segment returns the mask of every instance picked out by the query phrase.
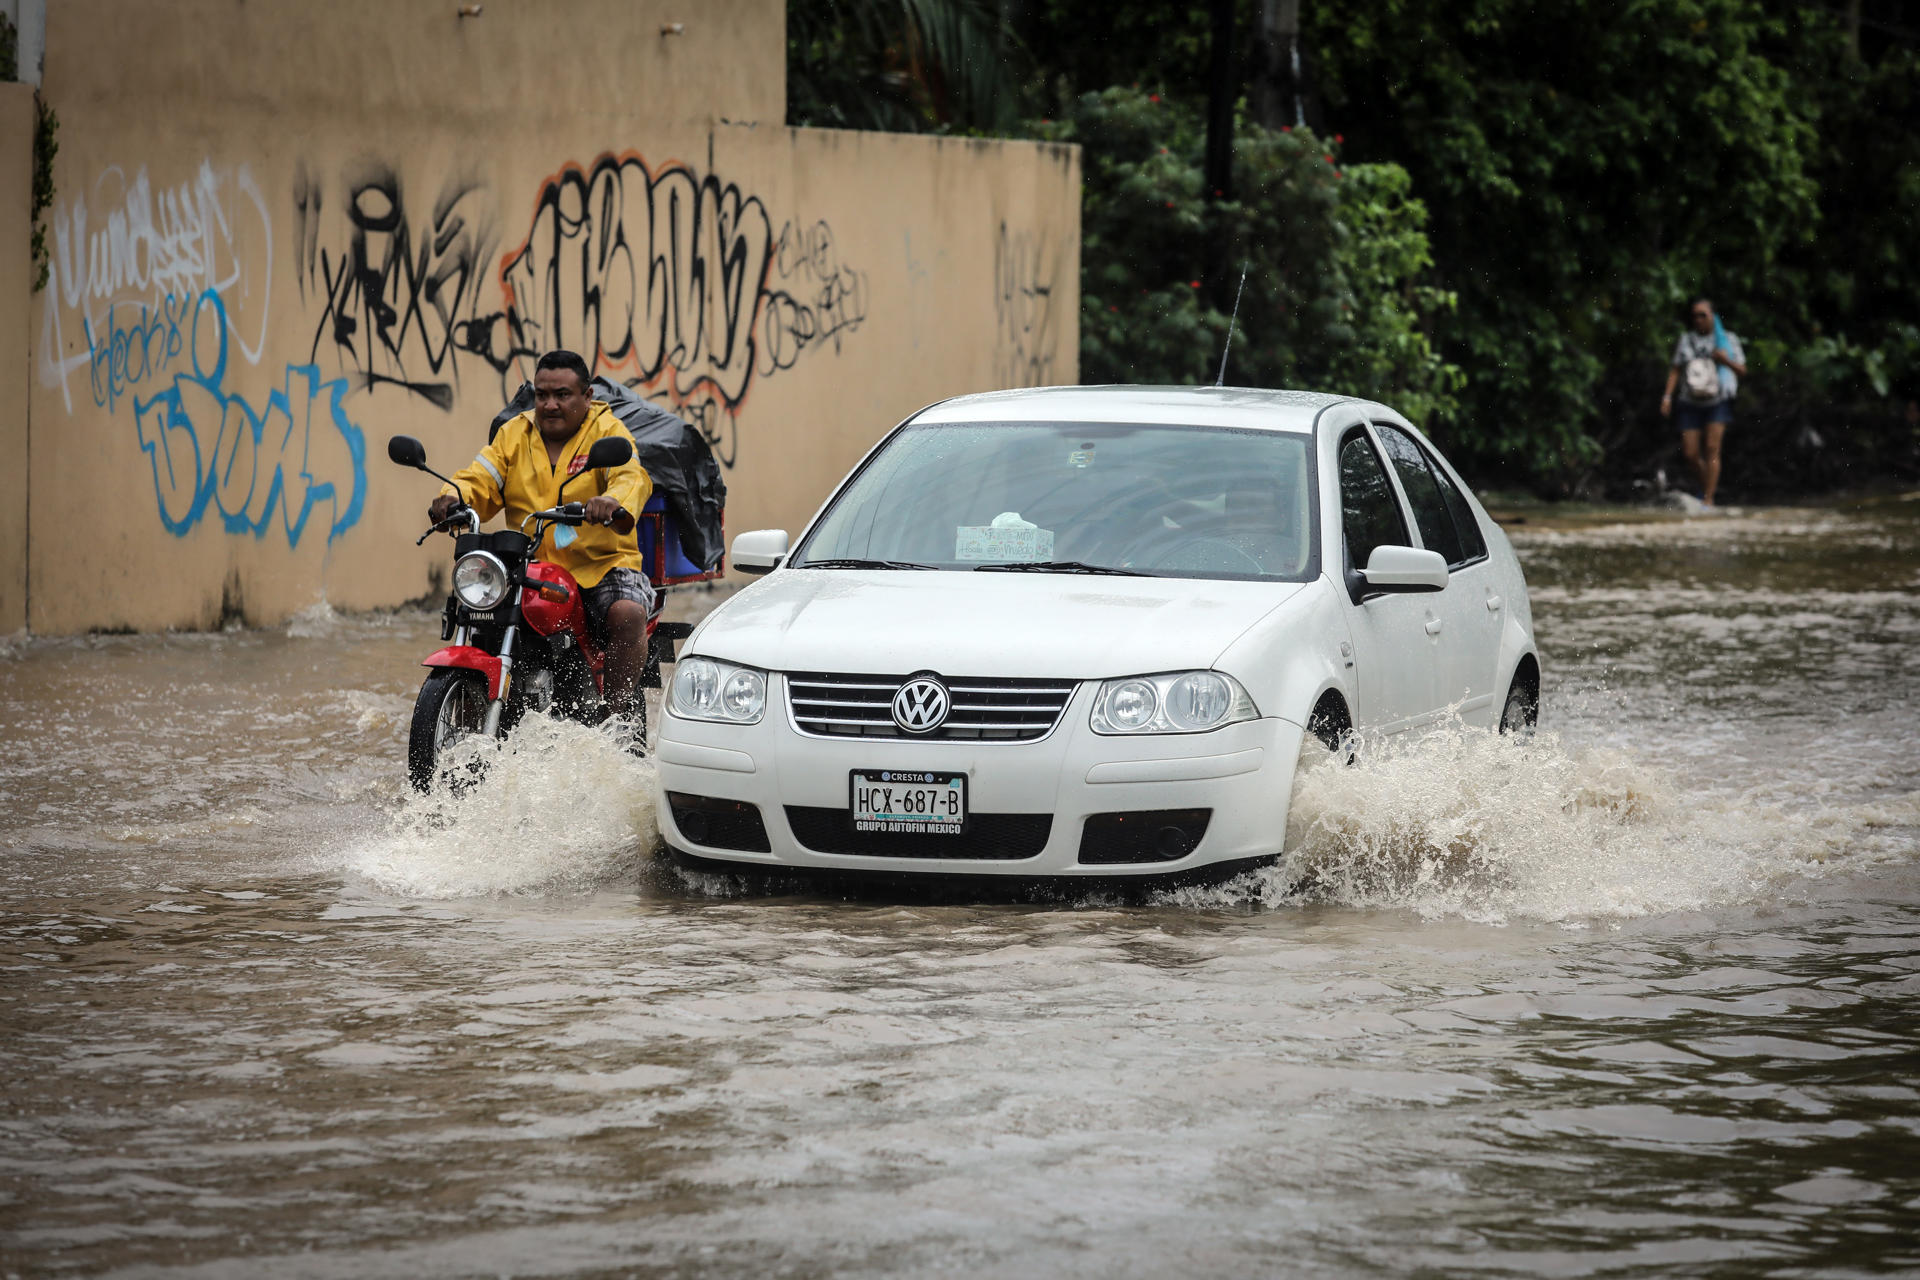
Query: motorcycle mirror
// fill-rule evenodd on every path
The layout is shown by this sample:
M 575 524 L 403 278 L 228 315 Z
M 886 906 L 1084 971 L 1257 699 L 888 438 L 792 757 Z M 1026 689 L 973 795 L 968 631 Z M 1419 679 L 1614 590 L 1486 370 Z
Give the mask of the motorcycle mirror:
M 415 469 L 426 470 L 426 457 L 424 447 L 416 438 L 404 435 L 395 435 L 390 438 L 388 448 L 389 459 L 395 464 Z
M 623 436 L 613 436 L 600 439 L 591 446 L 585 464 L 585 469 L 600 469 L 622 466 L 633 457 L 633 447 L 631 441 Z

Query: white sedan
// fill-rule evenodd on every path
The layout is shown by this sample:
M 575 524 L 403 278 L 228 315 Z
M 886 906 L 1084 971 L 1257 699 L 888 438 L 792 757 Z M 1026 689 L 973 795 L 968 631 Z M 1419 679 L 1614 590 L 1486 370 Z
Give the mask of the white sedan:
M 1507 539 L 1452 468 L 1407 420 L 1382 405 L 1330 395 L 1233 389 L 1107 387 L 998 392 L 943 401 L 889 433 L 845 479 L 792 547 L 784 530 L 741 533 L 732 545 L 734 568 L 767 575 L 717 608 L 690 637 L 667 692 L 657 747 L 660 831 L 682 866 L 930 875 L 1213 878 L 1280 853 L 1299 751 L 1308 734 L 1334 745 L 1346 732 L 1392 733 L 1452 717 L 1504 731 L 1533 723 L 1540 672 L 1525 584 Z

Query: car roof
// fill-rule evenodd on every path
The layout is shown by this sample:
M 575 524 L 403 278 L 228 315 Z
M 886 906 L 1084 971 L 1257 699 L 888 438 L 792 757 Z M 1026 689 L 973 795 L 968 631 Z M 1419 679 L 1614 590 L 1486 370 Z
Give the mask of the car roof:
M 913 417 L 914 424 L 1024 421 L 1115 422 L 1177 426 L 1236 427 L 1311 434 L 1317 415 L 1328 406 L 1344 403 L 1366 404 L 1357 398 L 1317 392 L 1252 388 L 1106 385 L 1050 387 L 996 391 L 964 396 L 936 403 Z

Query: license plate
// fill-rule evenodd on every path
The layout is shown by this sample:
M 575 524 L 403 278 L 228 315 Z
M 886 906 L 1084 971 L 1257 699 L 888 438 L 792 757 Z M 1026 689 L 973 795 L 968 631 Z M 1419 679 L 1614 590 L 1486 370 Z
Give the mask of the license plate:
M 851 816 L 856 831 L 925 834 L 962 834 L 966 818 L 966 774 L 958 773 L 889 770 L 851 772 Z

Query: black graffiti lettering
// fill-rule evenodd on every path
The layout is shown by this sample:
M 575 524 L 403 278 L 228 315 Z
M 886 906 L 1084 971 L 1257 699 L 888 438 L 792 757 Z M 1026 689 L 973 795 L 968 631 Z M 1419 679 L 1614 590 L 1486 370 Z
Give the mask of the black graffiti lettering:
M 393 385 L 451 411 L 462 362 L 478 361 L 496 375 L 503 400 L 530 376 L 536 357 L 559 346 L 580 352 L 596 371 L 614 375 L 697 426 L 729 468 L 738 454 L 738 414 L 754 379 L 791 367 L 807 350 L 831 341 L 836 352 L 867 318 L 867 275 L 842 262 L 829 224 L 789 221 L 777 237 L 761 199 L 679 163 L 652 172 L 638 155 L 602 156 L 587 167 L 567 165 L 541 185 L 525 240 L 499 259 L 497 297 L 483 277 L 494 258 L 490 195 L 471 183 L 448 183 L 423 223 L 410 211 L 400 177 L 385 166 L 369 166 L 347 182 L 335 218 L 345 223 L 344 243 L 322 247 L 323 185 L 301 166 L 293 184 L 296 271 L 302 298 L 319 309 L 313 332 L 312 358 L 326 350 L 360 390 Z
M 996 321 L 995 374 L 1000 386 L 1045 386 L 1054 383 L 1055 336 L 1053 330 L 1054 277 L 1058 268 L 1057 256 L 1049 263 L 1043 246 L 1031 232 L 1011 232 L 1003 221 L 997 235 L 995 253 L 995 305 Z
M 324 347 L 364 390 L 391 385 L 422 397 L 446 411 L 455 403 L 456 354 L 472 347 L 470 332 L 494 238 L 488 224 L 485 194 L 475 183 L 448 183 L 434 203 L 430 220 L 418 229 L 410 222 L 399 177 L 384 166 L 373 166 L 348 183 L 343 207 L 349 230 L 346 246 L 336 252 L 318 246 L 322 187 L 302 169 L 295 180 L 297 273 L 303 297 L 317 298 L 321 304 L 310 355 L 315 361 Z
M 643 386 L 662 388 L 677 405 L 708 389 L 728 411 L 738 410 L 754 372 L 755 321 L 764 294 L 773 234 L 763 204 L 734 186 L 674 164 L 653 175 L 638 157 L 607 157 L 585 170 L 570 166 L 543 185 L 526 243 L 508 256 L 501 273 L 507 294 L 503 334 L 497 326 L 488 343 L 501 340 L 511 365 L 555 346 L 578 350 L 596 366 L 628 370 Z
M 761 371 L 768 374 L 791 366 L 810 344 L 831 339 L 838 354 L 843 336 L 856 330 L 867 317 L 867 274 L 845 265 L 839 259 L 831 226 L 823 220 L 801 229 L 789 221 L 780 234 L 774 268 L 783 288 L 770 293 L 764 313 Z

